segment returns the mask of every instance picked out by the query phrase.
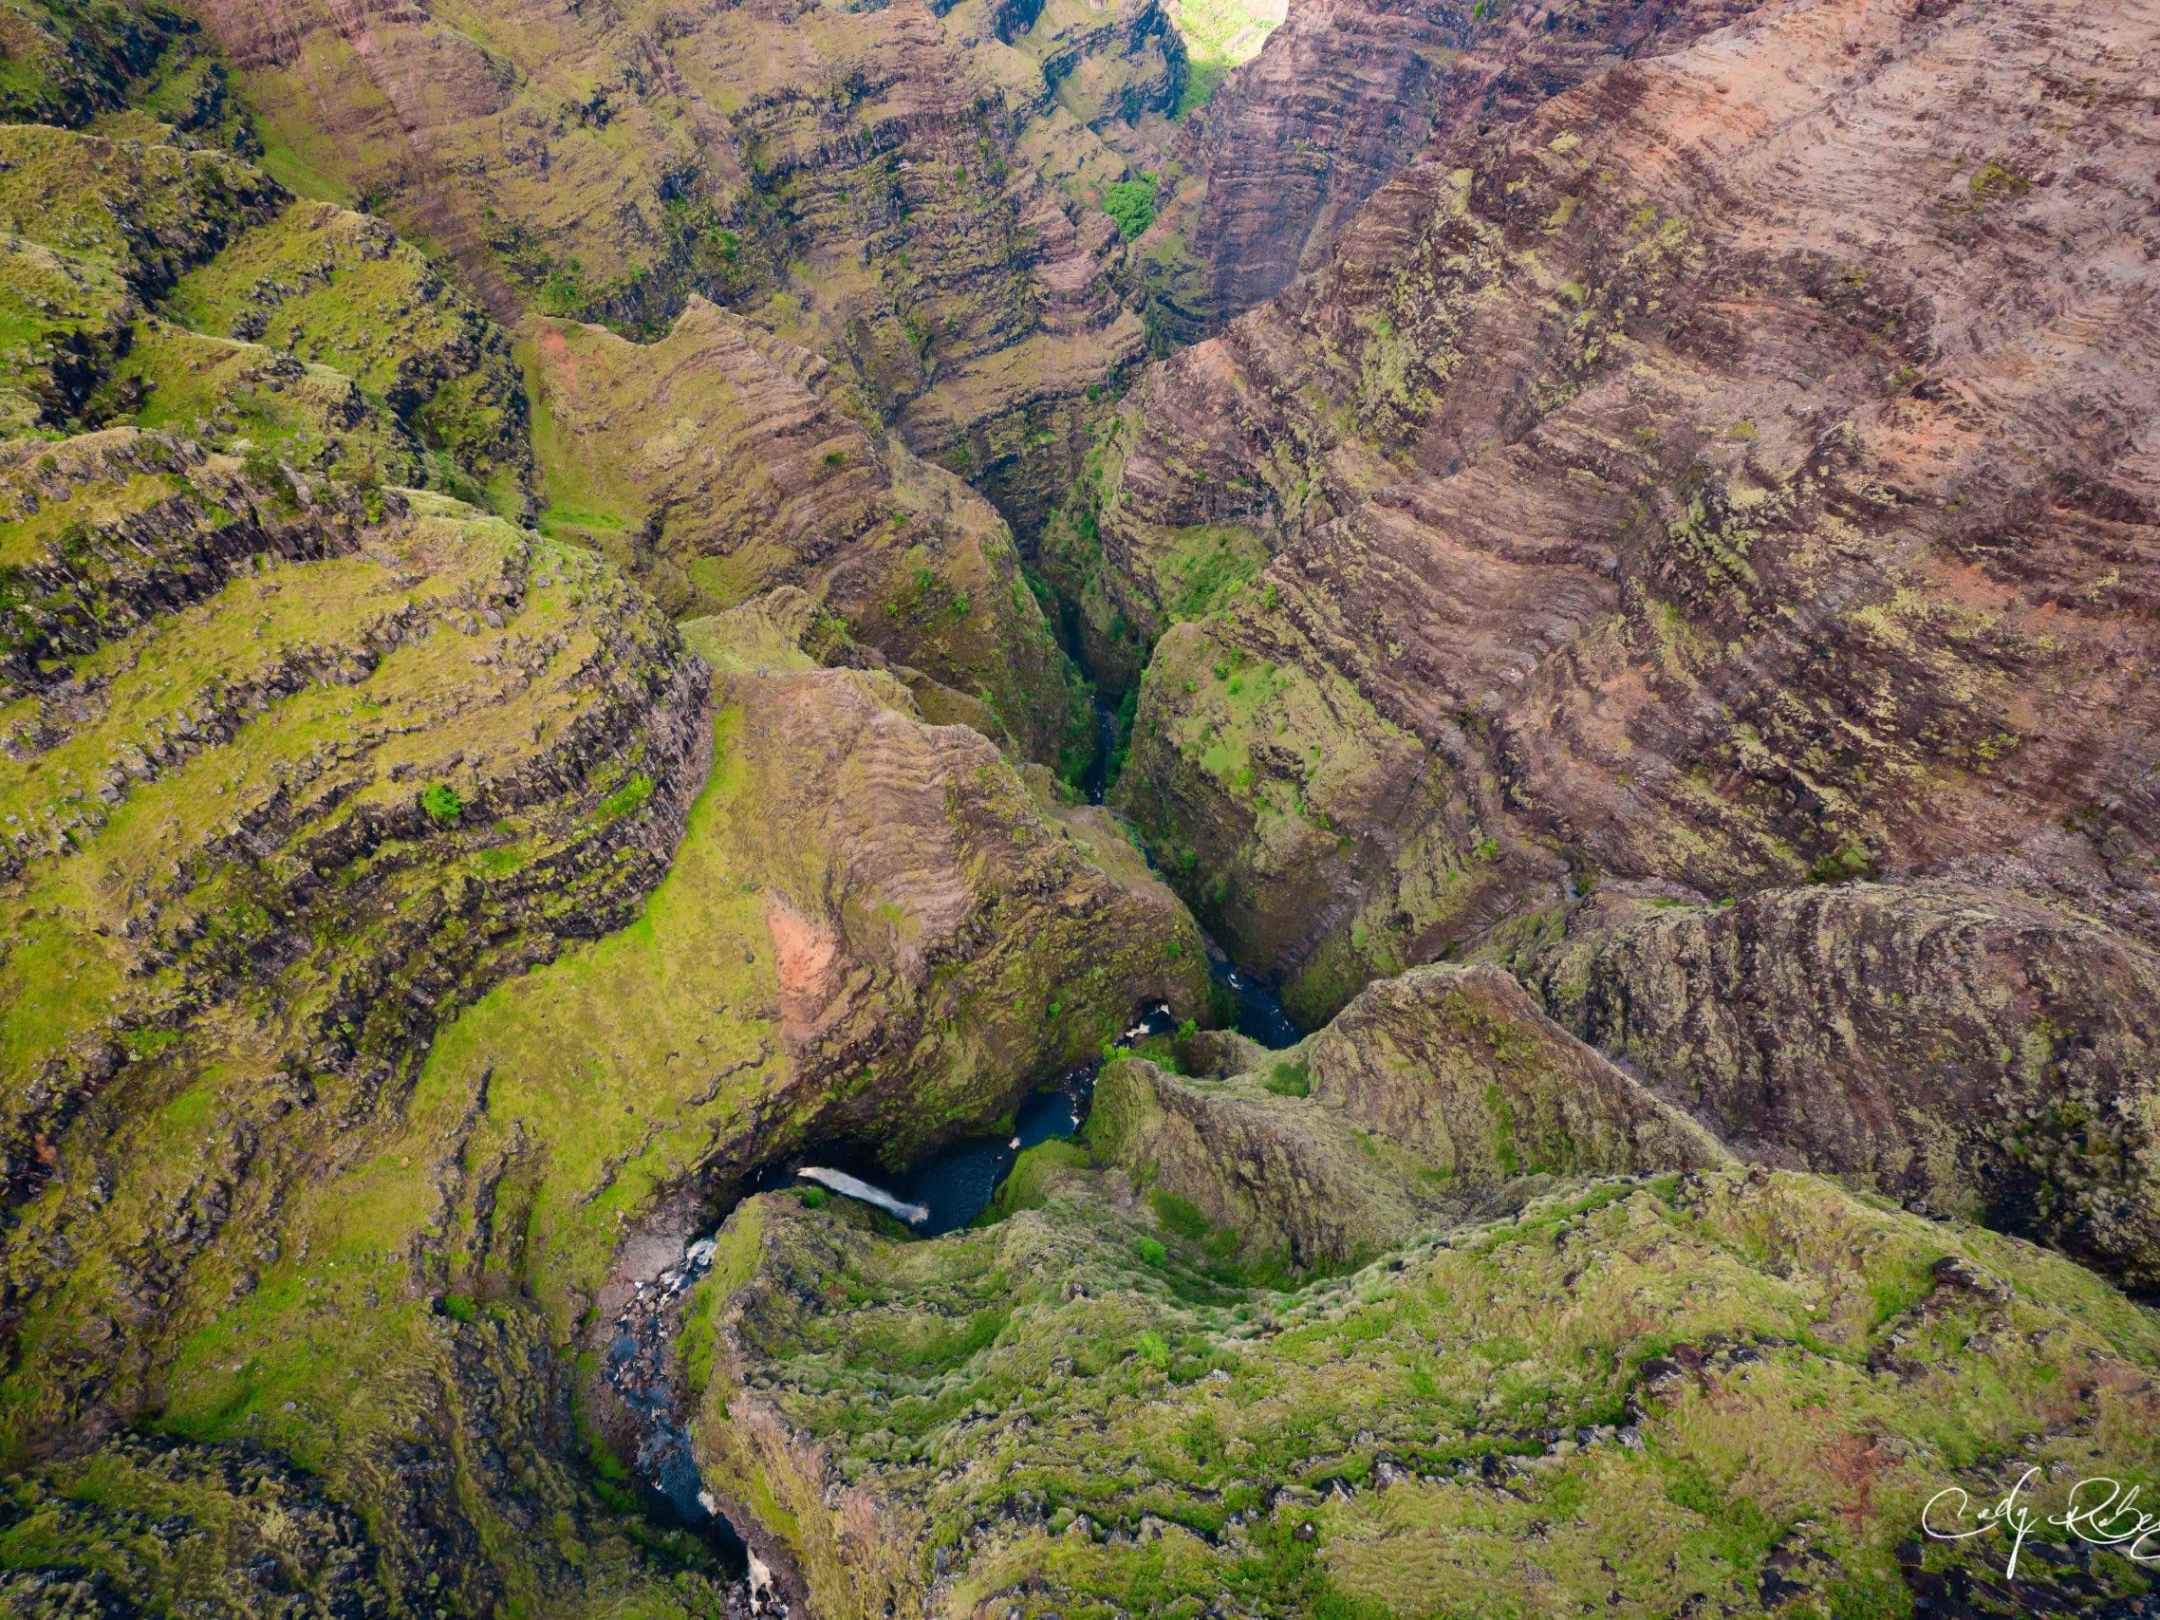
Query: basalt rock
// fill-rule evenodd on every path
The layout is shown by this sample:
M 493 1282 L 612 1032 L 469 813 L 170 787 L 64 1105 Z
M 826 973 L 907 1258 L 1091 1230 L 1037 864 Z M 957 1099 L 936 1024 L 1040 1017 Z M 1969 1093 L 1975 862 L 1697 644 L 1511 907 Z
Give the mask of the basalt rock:
M 1037 512 L 1067 480 L 1097 409 L 1089 395 L 1142 354 L 1143 328 L 1113 283 L 1125 250 L 1095 196 L 1162 147 L 1183 82 L 1184 56 L 1157 0 L 1012 6 L 978 0 L 857 7 L 830 0 L 759 0 L 749 5 L 564 7 L 549 0 L 496 0 L 460 11 L 454 28 L 423 5 L 297 3 L 266 12 L 250 0 L 197 0 L 264 122 L 302 163 L 448 255 L 506 323 L 528 304 L 660 335 L 694 291 L 847 362 L 911 447 L 968 471 L 1016 519 Z
M 1569 918 L 1567 934 L 1531 969 L 1560 1016 L 1753 1159 L 1857 1176 L 1894 1198 L 2052 1243 L 2144 1294 L 2160 1289 L 2160 1041 L 2150 1012 L 2160 1004 L 2160 954 L 2104 924 L 1999 892 L 1862 883 L 1760 894 L 1722 909 L 1601 897 Z
M 2138 435 L 2160 383 L 2151 321 L 2153 122 L 2136 114 L 2155 41 L 2144 20 L 2058 3 L 1916 11 L 1827 0 L 1747 18 L 1680 51 L 1607 69 L 1482 142 L 1445 135 L 1368 202 L 1320 272 L 1145 377 L 1075 503 L 1067 575 L 1094 581 L 1096 639 L 1151 653 L 1119 799 L 1147 829 L 1173 878 L 1243 961 L 1286 980 L 1292 1005 L 1320 1017 L 1368 978 L 1438 956 L 1593 875 L 1678 879 L 1714 898 L 1862 872 L 2038 887 L 2149 939 L 2160 936 L 2153 472 Z
M 1183 336 L 1205 335 L 1284 289 L 1300 272 L 1317 268 L 1364 201 L 1429 143 L 1443 140 L 1470 152 L 1556 95 L 1619 61 L 1669 51 L 1754 10 L 1755 0 L 1535 0 L 1516 4 L 1462 4 L 1455 0 L 1314 0 L 1291 7 L 1256 59 L 1231 76 L 1175 148 L 1180 173 L 1149 245 L 1174 267 L 1158 291 L 1164 327 Z
M 7 838 L 0 890 L 0 1132 L 10 1218 L 5 1263 L 9 1463 L 54 1459 L 53 1491 L 91 1490 L 113 1514 L 157 1513 L 155 1490 L 95 1451 L 102 1439 L 159 1410 L 173 1434 L 208 1443 L 261 1440 L 304 1459 L 345 1507 L 369 1509 L 387 1590 L 477 1610 L 526 1576 L 458 1553 L 479 1546 L 466 1492 L 490 1490 L 462 1414 L 496 1408 L 507 1389 L 428 1328 L 428 1299 L 387 1209 L 332 1233 L 287 1225 L 313 1189 L 360 1165 L 400 1118 L 434 1031 L 462 1005 L 582 936 L 621 925 L 660 877 L 708 758 L 700 718 L 707 677 L 670 623 L 602 560 L 422 492 L 357 491 L 126 429 L 8 450 L 0 482 L 13 600 L 0 816 Z M 627 1592 L 642 1580 L 635 1554 L 543 1436 L 560 1423 L 565 1385 L 544 1338 L 514 1321 L 486 1341 L 522 1363 L 500 1444 L 529 1458 L 487 1511 L 534 1520 L 593 1517 L 591 1590 Z M 186 1563 L 137 1558 L 90 1513 L 57 1546 L 134 1604 L 191 1584 Z M 363 1403 L 329 1343 L 353 1341 L 360 1316 L 409 1350 Z M 190 1404 L 190 1355 L 220 1368 L 222 1400 Z M 276 1325 L 257 1353 L 236 1350 L 254 1320 Z M 401 1484 L 399 1448 L 431 1461 Z M 547 1580 L 545 1553 L 520 1569 Z
M 1239 1237 L 1255 1254 L 1281 1254 L 1297 1268 L 1363 1261 L 1425 1228 L 1520 1208 L 1561 1176 L 1698 1169 L 1732 1162 L 1710 1133 L 1551 1022 L 1519 983 L 1498 968 L 1435 966 L 1370 986 L 1323 1031 L 1249 1072 L 1223 1080 L 1183 1079 L 1139 1058 L 1111 1066 L 1099 1079 L 1088 1139 L 1097 1152 Z
M 238 446 L 319 471 L 343 466 L 355 480 L 438 486 L 512 514 L 523 510 L 531 470 L 524 397 L 506 335 L 381 222 L 327 205 L 296 201 L 258 168 L 226 152 L 175 145 L 172 130 L 127 140 L 25 124 L 0 132 L 0 304 L 27 330 L 0 367 L 0 422 L 14 432 L 126 425 L 185 430 L 219 448 Z

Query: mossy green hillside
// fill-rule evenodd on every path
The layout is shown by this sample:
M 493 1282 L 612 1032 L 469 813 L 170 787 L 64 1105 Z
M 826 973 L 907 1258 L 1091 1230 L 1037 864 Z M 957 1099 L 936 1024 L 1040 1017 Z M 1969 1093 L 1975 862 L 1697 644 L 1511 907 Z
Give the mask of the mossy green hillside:
M 1999 1570 L 2003 1547 L 1916 1539 L 1921 1506 L 1950 1485 L 1992 1502 L 2031 1464 L 2048 1467 L 2047 1506 L 2086 1474 L 2151 1481 L 2160 1324 L 2084 1271 L 2011 1239 L 1923 1222 L 1804 1175 L 1718 1172 L 1580 1184 L 1500 1221 L 1419 1239 L 1360 1272 L 1294 1287 L 1234 1283 L 1180 1211 L 1150 1207 L 1120 1174 L 1047 1165 L 1025 1208 L 990 1227 L 914 1244 L 877 1236 L 862 1212 L 767 1196 L 742 1207 L 722 1237 L 748 1281 L 715 1299 L 716 1365 L 696 1439 L 708 1486 L 745 1505 L 798 1561 L 822 1613 L 928 1612 L 1200 1615 L 1227 1594 L 1256 1616 L 1521 1615 L 1582 1606 L 1649 1619 L 1690 1600 L 1732 1613 L 1912 1613 L 1911 1582 Z M 2031 1598 L 2067 1609 L 2143 1585 L 2132 1565 L 2106 1554 L 2020 1566 Z
M 1433 966 L 1369 986 L 1326 1029 L 1240 1073 L 1186 1077 L 1140 1058 L 1111 1064 L 1099 1078 L 1087 1138 L 1099 1156 L 1186 1210 L 1234 1256 L 1308 1266 L 1358 1263 L 1424 1229 L 1520 1207 L 1562 1177 L 1700 1169 L 1731 1163 L 1731 1157 L 1707 1132 L 1553 1023 L 1516 981 L 1497 968 Z
M 368 1470 L 415 1438 L 470 1433 L 495 1403 L 498 1353 L 561 1395 L 572 1350 L 625 1242 L 675 1193 L 725 1189 L 756 1162 L 795 1143 L 847 1134 L 897 1156 L 1003 1112 L 1033 1081 L 1094 1049 L 1140 1000 L 1163 995 L 1188 1012 L 1204 1001 L 1199 939 L 1172 896 L 1106 876 L 983 738 L 914 719 L 905 690 L 883 672 L 821 669 L 752 633 L 718 677 L 709 769 L 670 867 L 632 921 L 488 989 L 405 1064 L 395 1106 L 376 1106 L 269 1212 L 238 1220 L 188 1274 L 169 1308 L 180 1331 L 160 1352 L 161 1427 L 203 1443 L 255 1439 L 320 1470 L 343 1500 L 366 1499 Z M 140 1127 L 185 1142 L 225 1125 L 238 1079 L 181 1089 Z M 461 1473 L 477 1534 L 514 1521 L 522 1496 Z M 492 1543 L 473 1580 L 518 1589 L 553 1564 Z M 472 857 L 476 874 L 517 866 L 532 846 L 493 827 Z M 612 771 L 589 813 L 599 827 L 635 823 L 644 804 L 611 816 L 633 774 Z M 461 828 L 491 813 L 462 773 L 429 772 L 457 792 Z M 717 655 L 753 613 L 695 629 Z M 133 1192 L 121 1201 L 138 1222 L 162 1205 Z
M 1357 689 L 1326 666 L 1254 656 L 1256 633 L 1282 612 L 1271 589 L 1248 590 L 1218 615 L 1173 626 L 1156 644 L 1139 688 L 1128 759 L 1112 798 L 1141 827 L 1166 875 L 1243 963 L 1281 979 L 1287 1006 L 1310 1024 L 1325 1022 L 1368 979 L 1395 973 L 1481 931 L 1524 879 L 1524 860 L 1493 837 L 1470 791 Z
M 364 49 L 323 0 L 297 0 L 272 28 L 252 5 L 204 0 L 205 22 L 244 67 L 236 77 L 260 117 L 269 168 L 297 190 L 351 205 L 363 197 L 401 230 L 437 245 L 499 314 L 520 307 L 658 339 L 696 295 L 738 311 L 766 330 L 842 363 L 909 446 L 975 478 L 1007 513 L 1032 523 L 1067 479 L 1105 384 L 1144 357 L 1145 332 L 1116 285 L 1124 248 L 1091 195 L 1161 148 L 1183 80 L 1183 49 L 1155 4 L 1117 13 L 1071 0 L 1015 8 L 973 0 L 922 17 L 823 0 L 780 17 L 732 7 L 687 17 L 658 0 L 638 0 L 608 16 L 491 4 L 464 7 L 454 25 L 413 11 L 373 14 Z M 618 57 L 623 37 L 650 40 L 653 62 L 630 69 Z
M 10 123 L 41 123 L 139 134 L 161 126 L 244 152 L 254 145 L 250 123 L 228 92 L 226 71 L 193 18 L 175 6 L 143 0 L 6 0 L 0 7 L 0 119 Z
M 380 222 L 317 203 L 295 202 L 257 168 L 225 152 L 21 125 L 0 131 L 0 224 L 15 235 L 0 238 L 0 408 L 21 432 L 126 423 L 189 432 L 217 446 L 246 445 L 308 468 L 341 469 L 358 482 L 431 484 L 514 516 L 523 510 L 530 471 L 524 396 L 507 339 L 477 307 Z
M 811 354 L 697 298 L 662 340 L 640 345 L 597 327 L 550 321 L 538 327 L 528 352 L 548 530 L 597 545 L 639 576 L 673 612 L 710 615 L 784 585 L 809 590 L 859 641 L 980 706 L 968 718 L 1048 763 L 1067 756 L 1077 774 L 1094 742 L 1081 684 L 1022 579 L 1010 532 L 994 511 L 950 473 L 921 461 L 880 425 L 858 388 Z
M 12 1466 L 59 1452 L 49 1488 L 78 1499 L 100 1436 L 153 1421 L 195 1440 L 284 1442 L 344 1505 L 365 1504 L 380 1579 L 405 1602 L 485 1609 L 508 1589 L 566 1583 L 626 1595 L 650 1573 L 548 1446 L 567 1387 L 547 1339 L 517 1319 L 443 1337 L 404 1250 L 340 1272 L 302 1218 L 307 1194 L 394 1142 L 430 1036 L 454 1010 L 583 934 L 620 922 L 659 875 L 704 758 L 697 734 L 705 677 L 669 623 L 604 561 L 430 494 L 341 488 L 125 428 L 8 453 L 0 539 L 10 584 L 0 900 L 0 1122 L 13 1234 L 5 1259 L 14 1348 L 0 1392 L 0 1441 Z M 91 1562 L 135 1602 L 188 1583 L 186 1572 L 108 1543 Z M 322 1402 L 276 1433 L 249 1399 L 285 1356 Z M 529 1460 L 516 1480 L 482 1465 L 400 1473 L 414 1446 L 449 1454 L 476 1433 Z M 417 1230 L 410 1213 L 354 1203 L 341 1214 L 376 1240 Z M 275 1324 L 268 1358 L 236 1353 L 228 1316 Z M 220 1386 L 206 1395 L 188 1368 L 199 1353 L 218 1354 Z M 11 1541 L 10 1564 L 48 1563 L 53 1542 Z M 401 1355 L 340 1361 L 328 1346 L 387 1344 Z M 532 1517 L 560 1512 L 565 1528 L 527 1549 Z M 210 1484 L 189 1512 L 219 1512 Z M 94 1539 L 97 1519 L 61 1513 Z

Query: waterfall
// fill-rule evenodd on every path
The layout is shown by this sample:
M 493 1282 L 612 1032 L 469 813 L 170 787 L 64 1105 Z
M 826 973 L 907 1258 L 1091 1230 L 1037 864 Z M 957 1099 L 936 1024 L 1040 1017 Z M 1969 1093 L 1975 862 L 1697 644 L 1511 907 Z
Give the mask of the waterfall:
M 911 1225 L 919 1225 L 928 1220 L 930 1211 L 924 1205 L 899 1201 L 884 1190 L 844 1172 L 810 1165 L 797 1171 L 800 1178 L 820 1183 L 833 1191 L 880 1208 Z

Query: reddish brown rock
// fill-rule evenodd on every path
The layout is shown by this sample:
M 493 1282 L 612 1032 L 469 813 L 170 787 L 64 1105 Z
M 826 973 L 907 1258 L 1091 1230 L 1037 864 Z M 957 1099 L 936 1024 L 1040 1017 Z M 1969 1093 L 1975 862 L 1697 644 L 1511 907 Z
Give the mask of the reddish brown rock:
M 1236 948 L 1322 1014 L 1365 978 L 1446 951 L 1513 909 L 1559 897 L 1564 873 L 1681 878 L 1713 896 L 1868 870 L 2038 884 L 2149 936 L 2160 921 L 2160 695 L 2155 691 L 2160 475 L 2142 430 L 2160 393 L 2151 71 L 2160 54 L 2150 19 L 2050 3 L 1914 12 L 1833 0 L 1747 20 L 1675 54 L 1610 69 L 1488 142 L 1445 138 L 1372 199 L 1323 271 L 1145 378 L 1090 496 L 1108 608 L 1142 631 L 1184 618 L 1206 547 L 1267 565 L 1161 637 L 1121 792 L 1171 857 L 1196 850 L 1189 886 Z
M 988 503 L 946 470 L 922 462 L 884 429 L 843 370 L 695 296 L 664 340 L 640 345 L 599 327 L 552 321 L 538 325 L 532 349 L 537 451 L 546 472 L 544 528 L 596 545 L 630 570 L 679 618 L 727 610 L 778 586 L 804 587 L 868 647 L 950 689 L 938 718 L 960 718 L 1048 762 L 1084 760 L 1094 741 L 1085 694 L 1021 575 L 1010 532 Z
M 1620 896 L 1584 906 L 1532 970 L 1557 1013 L 1581 1035 L 1627 1062 L 1745 1155 L 1774 1164 L 1854 1175 L 1903 1200 L 2053 1243 L 2143 1292 L 2160 1284 L 2160 956 L 2117 931 L 2010 895 L 1945 886 L 1858 884 L 1764 893 L 1727 908 L 1657 906 Z
M 915 450 L 945 456 L 1020 514 L 1063 485 L 1095 413 L 1088 393 L 1142 354 L 1142 325 L 1111 283 L 1124 249 L 1096 194 L 1162 146 L 1184 78 L 1184 55 L 1157 2 L 930 5 L 914 0 L 866 9 L 806 0 L 687 7 L 646 0 L 600 6 L 497 0 L 443 18 L 419 3 L 201 0 L 200 8 L 295 170 L 373 203 L 454 261 L 506 322 L 530 304 L 658 336 L 695 291 L 848 362 Z
M 1534 0 L 1521 4 L 1462 4 L 1455 0 L 1311 0 L 1293 7 L 1256 59 L 1231 76 L 1179 145 L 1177 156 L 1187 175 L 1156 234 L 1188 242 L 1194 264 L 1169 292 L 1169 323 L 1184 332 L 1208 331 L 1280 291 L 1300 272 L 1324 264 L 1328 248 L 1367 198 L 1432 140 L 1448 140 L 1470 151 L 1553 96 L 1620 60 L 1670 50 L 1753 9 L 1756 0 Z

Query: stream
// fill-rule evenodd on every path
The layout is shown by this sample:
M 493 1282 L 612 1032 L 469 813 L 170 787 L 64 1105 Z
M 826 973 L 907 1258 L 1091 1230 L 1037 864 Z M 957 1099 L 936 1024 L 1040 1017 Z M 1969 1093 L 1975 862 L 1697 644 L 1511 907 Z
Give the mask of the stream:
M 652 1517 L 701 1535 L 730 1576 L 728 1619 L 787 1616 L 787 1603 L 704 1487 L 693 1459 L 675 1349 L 687 1297 L 710 1267 L 715 1248 L 713 1235 L 689 1241 L 679 1261 L 639 1287 L 614 1322 L 605 1360 L 605 1378 L 634 1416 L 638 1437 L 634 1464 L 638 1488 Z M 972 1135 L 946 1144 L 900 1172 L 885 1171 L 863 1148 L 827 1143 L 766 1163 L 746 1181 L 744 1195 L 816 1182 L 830 1194 L 855 1197 L 901 1219 L 912 1234 L 927 1238 L 966 1227 L 984 1211 L 1022 1151 L 1046 1141 L 1075 1137 L 1087 1118 L 1099 1062 L 1075 1067 L 1022 1100 L 1008 1133 Z M 1235 998 L 1238 1031 L 1268 1045 L 1287 1045 L 1300 1034 L 1270 990 L 1240 973 L 1209 940 L 1210 968 Z M 1170 1009 L 1158 1002 L 1119 1037 L 1127 1044 L 1175 1029 Z
M 687 1242 L 681 1260 L 638 1288 L 615 1322 L 605 1361 L 605 1378 L 634 1415 L 638 1433 L 635 1466 L 638 1487 L 652 1516 L 701 1535 L 731 1576 L 727 1620 L 788 1616 L 788 1605 L 769 1574 L 703 1487 L 693 1458 L 674 1348 L 687 1298 L 709 1268 L 716 1248 L 713 1235 Z M 1049 1140 L 1075 1137 L 1088 1117 L 1099 1062 L 1071 1069 L 1021 1101 L 1009 1132 L 968 1136 L 945 1144 L 902 1171 L 886 1171 L 862 1146 L 828 1142 L 767 1162 L 745 1180 L 743 1195 L 815 1183 L 831 1195 L 855 1198 L 895 1217 L 915 1236 L 932 1237 L 968 1226 L 987 1208 L 1022 1151 Z M 1293 1045 L 1304 1035 L 1272 987 L 1242 971 L 1203 929 L 1210 974 L 1228 992 L 1235 1031 L 1273 1050 Z M 1091 803 L 1102 804 L 1117 727 L 1114 711 L 1098 698 L 1095 707 L 1101 747 L 1083 783 Z M 1125 1045 L 1175 1029 L 1170 1009 L 1159 1003 L 1146 1009 L 1119 1038 Z

